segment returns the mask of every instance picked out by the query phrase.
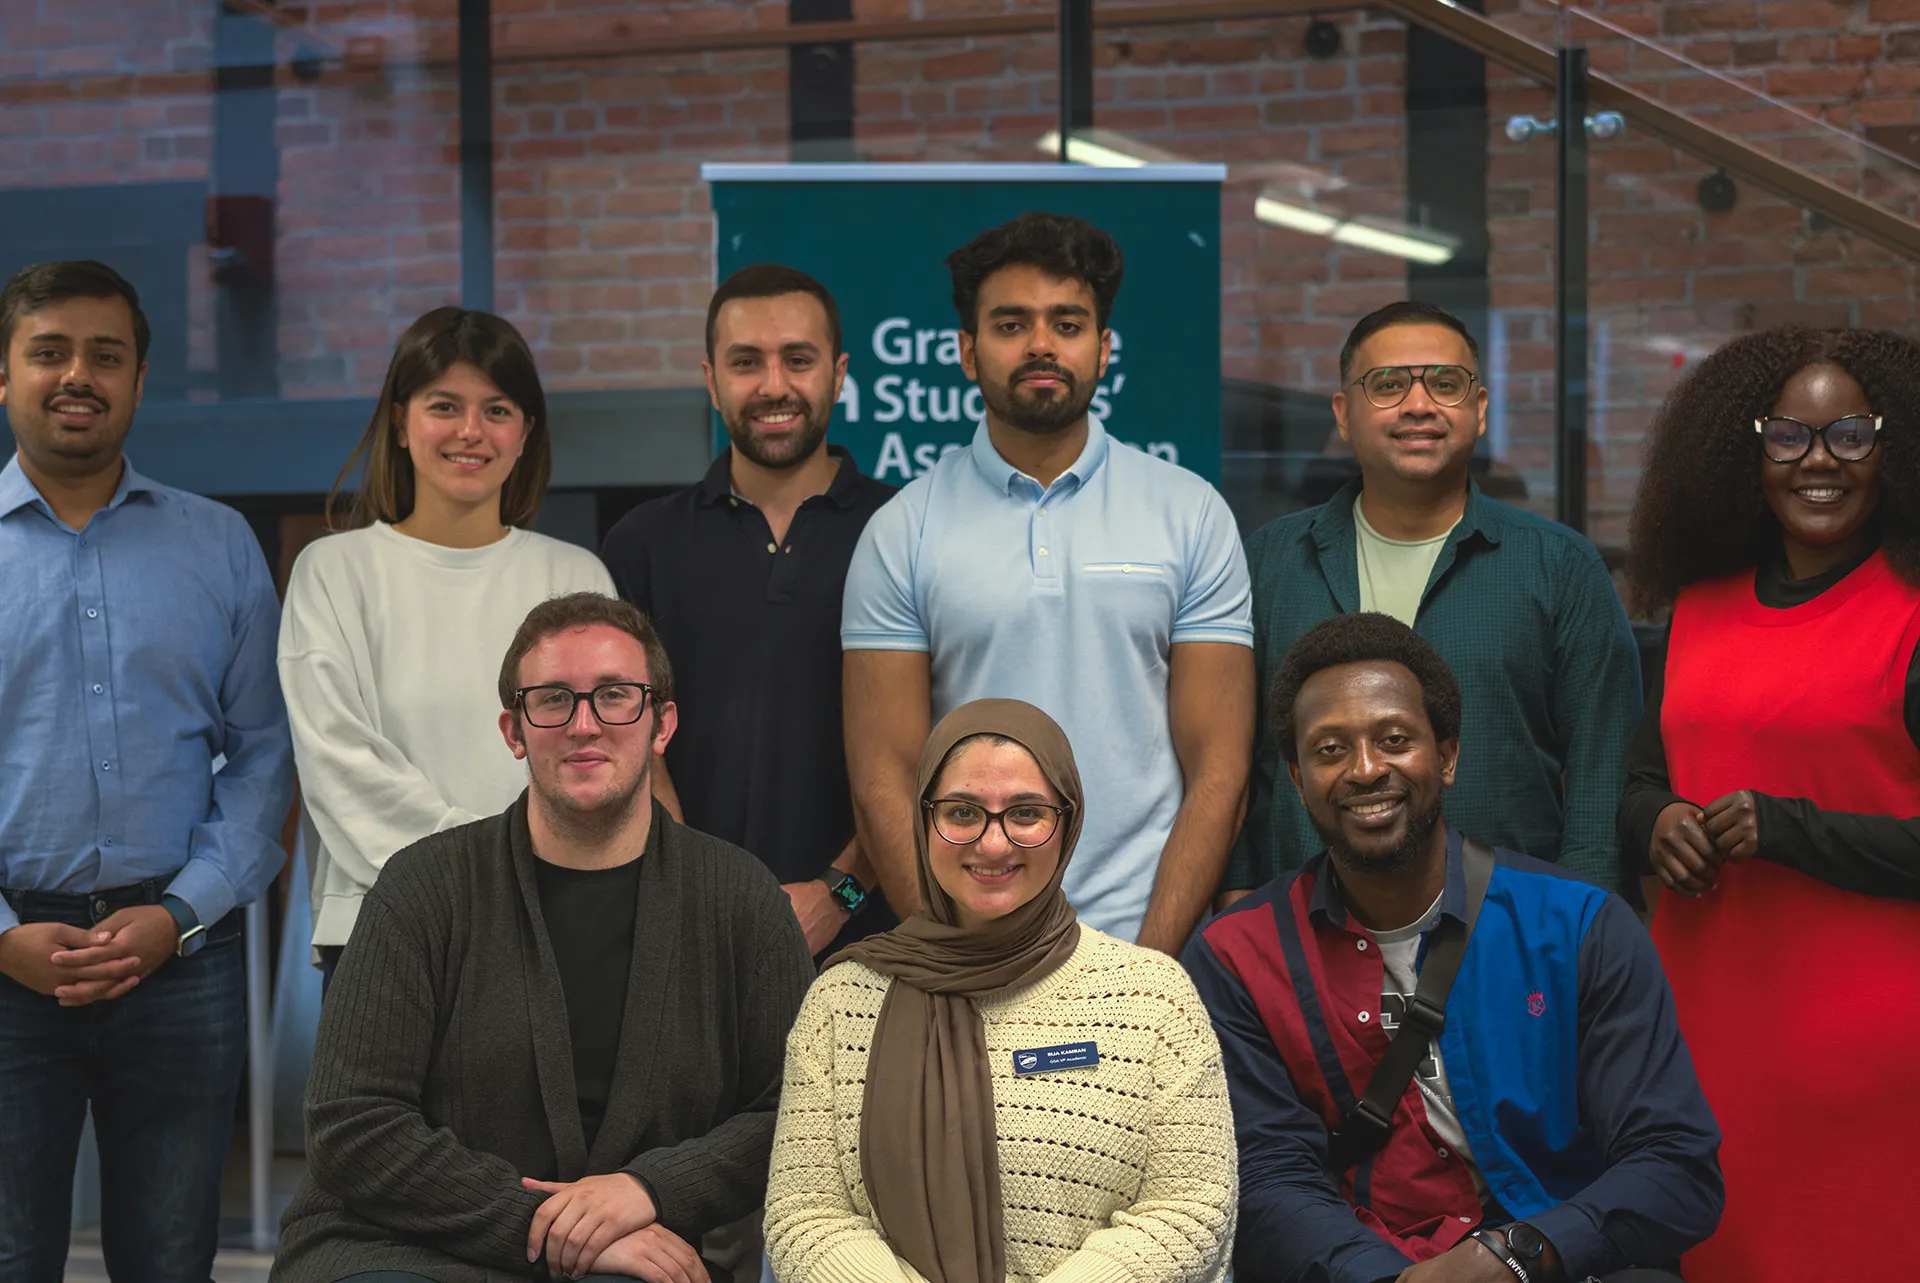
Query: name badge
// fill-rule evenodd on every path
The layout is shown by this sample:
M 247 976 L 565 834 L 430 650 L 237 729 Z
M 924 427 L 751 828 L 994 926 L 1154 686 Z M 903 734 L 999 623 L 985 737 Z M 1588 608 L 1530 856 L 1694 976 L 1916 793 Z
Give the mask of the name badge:
M 1088 1041 L 1034 1049 L 1016 1050 L 1013 1054 L 1014 1073 L 1018 1076 L 1094 1066 L 1100 1061 L 1096 1042 Z

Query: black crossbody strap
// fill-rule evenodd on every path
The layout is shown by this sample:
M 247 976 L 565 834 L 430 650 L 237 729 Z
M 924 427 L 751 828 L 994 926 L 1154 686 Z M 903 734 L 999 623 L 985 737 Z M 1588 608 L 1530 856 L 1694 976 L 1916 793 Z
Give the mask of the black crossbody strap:
M 1462 962 L 1493 872 L 1494 858 L 1490 849 L 1471 839 L 1463 840 L 1463 865 L 1466 892 L 1465 921 L 1444 916 L 1430 943 L 1415 994 L 1404 1013 L 1401 1024 L 1356 1105 L 1329 1140 L 1329 1164 L 1334 1173 L 1342 1173 L 1378 1151 L 1390 1135 L 1393 1114 L 1430 1045 L 1444 1029 L 1446 1001 Z

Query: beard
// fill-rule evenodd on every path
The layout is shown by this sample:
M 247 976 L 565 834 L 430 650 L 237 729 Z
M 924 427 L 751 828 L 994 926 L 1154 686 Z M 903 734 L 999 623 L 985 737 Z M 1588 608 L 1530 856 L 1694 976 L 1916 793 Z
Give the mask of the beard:
M 756 398 L 730 412 L 722 412 L 722 418 L 732 445 L 745 458 L 761 467 L 779 469 L 795 467 L 813 455 L 826 435 L 832 414 L 831 402 L 821 413 L 804 397 L 791 394 L 778 400 Z M 756 430 L 751 422 L 755 416 L 789 411 L 798 415 L 803 425 L 799 431 L 776 435 Z
M 1418 862 L 1442 816 L 1441 798 L 1436 794 L 1431 805 L 1424 812 L 1410 816 L 1400 842 L 1383 851 L 1358 852 L 1346 843 L 1344 835 L 1338 827 L 1325 824 L 1309 809 L 1309 818 L 1338 865 L 1367 876 L 1384 876 L 1404 871 Z
M 1005 383 L 991 383 L 983 378 L 980 383 L 983 400 L 997 418 L 1009 426 L 1038 435 L 1048 435 L 1071 427 L 1085 417 L 1096 389 L 1094 384 L 1085 384 L 1072 372 L 1050 362 L 1040 361 L 1020 366 Z M 1051 393 L 1037 393 L 1026 389 L 1020 381 L 1027 375 L 1044 372 L 1062 379 L 1063 387 Z
M 651 805 L 651 755 L 636 778 L 627 788 L 614 787 L 591 803 L 584 803 L 536 771 L 529 770 L 529 784 L 550 827 L 571 842 L 581 845 L 594 845 L 609 841 L 630 822 L 638 805 Z

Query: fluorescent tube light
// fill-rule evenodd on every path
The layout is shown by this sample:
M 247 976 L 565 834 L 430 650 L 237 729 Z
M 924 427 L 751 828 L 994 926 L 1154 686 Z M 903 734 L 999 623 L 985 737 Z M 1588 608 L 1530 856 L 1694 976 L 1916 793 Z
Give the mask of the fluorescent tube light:
M 1255 215 L 1261 221 L 1311 235 L 1326 237 L 1338 243 L 1429 265 L 1448 263 L 1460 247 L 1457 239 L 1429 229 L 1389 226 L 1373 221 L 1361 221 L 1281 200 L 1270 194 L 1260 194 L 1255 201 Z M 1067 154 L 1069 161 L 1096 167 L 1135 168 L 1156 161 L 1176 159 L 1158 150 L 1102 130 L 1091 136 L 1076 134 L 1068 140 Z M 1060 134 L 1049 130 L 1035 143 L 1038 151 L 1055 156 L 1059 155 Z

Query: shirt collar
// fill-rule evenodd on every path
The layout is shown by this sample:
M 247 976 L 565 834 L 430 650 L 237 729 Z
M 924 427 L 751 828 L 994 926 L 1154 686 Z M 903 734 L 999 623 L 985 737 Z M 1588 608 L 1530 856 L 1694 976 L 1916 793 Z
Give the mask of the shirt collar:
M 1447 830 L 1447 871 L 1440 906 L 1440 914 L 1465 921 L 1466 894 L 1464 877 L 1462 833 L 1448 825 Z M 1310 915 L 1323 915 L 1331 925 L 1345 929 L 1347 925 L 1347 909 L 1338 885 L 1331 857 L 1324 853 L 1320 858 L 1322 863 L 1308 908 Z
M 1088 429 L 1086 441 L 1079 456 L 1047 490 L 1058 486 L 1071 476 L 1076 489 L 1087 485 L 1106 462 L 1110 453 L 1110 440 L 1099 417 L 1090 413 L 1087 417 Z M 1004 494 L 1010 494 L 1014 483 L 1025 475 L 1004 459 L 993 445 L 988 425 L 983 417 L 976 430 L 970 451 L 977 468 L 994 488 Z
M 23 506 L 38 504 L 49 517 L 53 516 L 52 510 L 22 469 L 17 452 L 0 471 L 0 519 L 8 516 Z M 137 494 L 157 497 L 159 492 L 157 484 L 137 472 L 124 454 L 122 475 L 114 493 L 106 506 L 106 511 L 118 507 L 130 497 Z
M 841 445 L 828 444 L 828 454 L 840 463 L 824 495 L 835 505 L 844 509 L 852 506 L 856 500 L 858 487 L 863 478 L 849 450 Z M 719 454 L 696 487 L 696 494 L 701 506 L 712 506 L 736 496 L 731 483 L 730 466 L 732 450 L 730 446 Z
M 1315 540 L 1323 548 L 1342 541 L 1351 544 L 1355 534 L 1354 508 L 1362 488 L 1362 479 L 1356 476 L 1349 481 L 1318 509 L 1310 525 Z M 1461 518 L 1449 534 L 1449 544 L 1459 544 L 1476 533 L 1490 545 L 1496 546 L 1500 543 L 1501 528 L 1497 511 L 1492 501 L 1487 499 L 1475 481 L 1469 476 L 1467 501 Z

